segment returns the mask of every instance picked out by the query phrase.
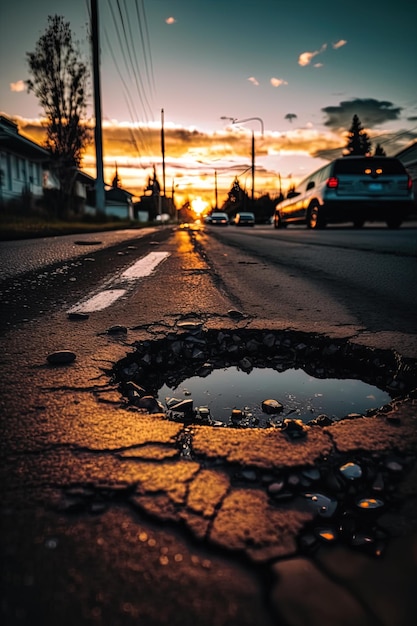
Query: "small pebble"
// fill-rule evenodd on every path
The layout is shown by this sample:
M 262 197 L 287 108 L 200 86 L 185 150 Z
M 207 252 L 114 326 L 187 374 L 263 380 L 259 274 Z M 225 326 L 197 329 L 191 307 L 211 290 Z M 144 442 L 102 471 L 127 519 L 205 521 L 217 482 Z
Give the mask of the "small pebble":
M 57 365 L 60 364 L 68 364 L 73 362 L 76 358 L 76 354 L 69 350 L 63 350 L 57 351 L 52 353 L 47 356 L 47 361 L 51 364 Z
M 80 320 L 86 320 L 89 318 L 89 314 L 85 313 L 77 312 L 69 312 L 67 316 L 69 320 L 75 321 Z
M 121 325 L 115 325 L 111 327 L 107 330 L 108 335 L 109 334 L 127 334 L 127 332 L 128 332 L 126 327 Z

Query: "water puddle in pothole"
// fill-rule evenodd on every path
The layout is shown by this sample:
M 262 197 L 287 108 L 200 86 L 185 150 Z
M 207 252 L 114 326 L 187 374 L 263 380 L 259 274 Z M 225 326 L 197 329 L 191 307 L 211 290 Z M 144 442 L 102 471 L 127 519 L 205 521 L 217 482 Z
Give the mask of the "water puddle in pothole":
M 299 419 L 306 423 L 323 414 L 333 419 L 339 419 L 351 414 L 363 414 L 372 409 L 376 409 L 390 402 L 392 398 L 388 393 L 374 386 L 357 379 L 315 378 L 301 369 L 289 369 L 283 372 L 270 368 L 254 368 L 248 373 L 236 367 L 213 370 L 208 376 L 202 377 L 196 376 L 188 378 L 175 388 L 170 387 L 165 383 L 158 391 L 158 398 L 163 404 L 174 397 L 180 400 L 192 399 L 194 409 L 207 406 L 212 420 L 230 424 L 232 411 L 236 409 L 244 412 L 249 425 L 264 426 L 287 417 Z M 284 407 L 274 416 L 263 411 L 262 404 L 267 399 L 277 400 Z

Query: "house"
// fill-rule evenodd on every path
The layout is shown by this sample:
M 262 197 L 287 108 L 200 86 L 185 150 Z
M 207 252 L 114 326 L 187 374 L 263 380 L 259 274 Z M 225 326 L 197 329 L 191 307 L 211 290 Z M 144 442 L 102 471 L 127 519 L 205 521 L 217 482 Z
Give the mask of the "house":
M 105 211 L 106 215 L 122 219 L 128 219 L 133 220 L 134 218 L 133 204 L 132 202 L 133 194 L 119 187 L 112 187 L 105 189 Z
M 415 213 L 417 213 L 417 141 L 415 141 L 409 145 L 405 148 L 396 154 L 395 157 L 401 161 L 408 171 L 412 179 L 413 183 L 413 187 L 415 203 Z
M 48 163 L 49 157 L 48 151 L 19 133 L 17 124 L 5 116 L 0 115 L 0 206 L 5 206 L 14 201 L 22 203 L 25 208 L 33 208 L 39 200 L 43 199 L 44 175 L 44 167 Z M 51 180 L 50 185 L 57 183 Z
M 0 115 L 0 206 L 5 207 L 11 204 L 27 210 L 39 207 L 56 212 L 58 206 L 62 205 L 62 198 L 60 194 L 60 183 L 56 173 L 51 165 L 49 152 L 38 144 L 24 137 L 19 132 L 17 124 L 5 116 Z M 96 215 L 95 194 L 96 180 L 81 170 L 73 167 L 68 173 L 70 180 L 70 197 L 67 209 L 67 217 L 81 216 L 87 214 Z M 134 215 L 132 199 L 134 195 L 119 187 L 113 187 L 107 186 L 105 190 L 105 215 L 122 219 L 133 219 Z
M 96 215 L 96 210 L 94 201 L 95 199 L 94 191 L 96 182 L 93 177 L 78 169 L 76 169 L 74 174 L 71 192 L 72 197 L 71 204 L 71 212 L 75 215 Z

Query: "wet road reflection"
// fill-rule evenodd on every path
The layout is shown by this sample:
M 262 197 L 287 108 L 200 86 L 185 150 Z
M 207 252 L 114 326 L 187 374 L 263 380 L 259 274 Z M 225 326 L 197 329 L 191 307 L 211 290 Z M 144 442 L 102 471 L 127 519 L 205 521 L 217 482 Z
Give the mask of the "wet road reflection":
M 261 406 L 265 399 L 272 398 L 283 404 L 283 411 L 279 413 L 281 419 L 289 415 L 307 422 L 323 413 L 337 419 L 352 413 L 364 413 L 368 410 L 382 406 L 391 400 L 389 394 L 374 386 L 360 380 L 348 379 L 318 379 L 308 374 L 301 369 L 290 369 L 282 373 L 270 368 L 254 368 L 248 374 L 236 367 L 213 370 L 206 378 L 195 376 L 185 380 L 178 388 L 171 388 L 164 384 L 157 394 L 161 402 L 174 395 L 179 398 L 192 397 L 195 407 L 205 406 L 209 408 L 212 419 L 229 423 L 233 409 L 240 409 L 260 423 L 265 421 L 266 417 Z

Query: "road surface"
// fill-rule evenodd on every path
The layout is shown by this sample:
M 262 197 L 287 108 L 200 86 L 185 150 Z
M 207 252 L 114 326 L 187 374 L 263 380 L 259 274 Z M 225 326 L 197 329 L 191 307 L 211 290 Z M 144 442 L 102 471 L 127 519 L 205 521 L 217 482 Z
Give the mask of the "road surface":
M 0 254 L 8 260 L 1 283 L 0 438 L 1 476 L 2 623 L 8 626 L 139 626 L 192 626 L 412 626 L 417 611 L 415 589 L 417 574 L 417 431 L 412 381 L 416 360 L 414 228 L 397 231 L 327 229 L 323 234 L 292 229 L 280 234 L 265 225 L 252 231 L 167 228 L 109 239 L 107 243 L 75 244 L 76 236 L 54 249 L 47 242 L 10 244 Z M 226 345 L 228 358 L 243 344 L 253 360 L 256 345 L 270 345 L 271 337 L 278 347 L 276 356 L 300 354 L 360 356 L 361 366 L 378 372 L 390 367 L 391 384 L 408 381 L 403 396 L 374 414 L 302 430 L 221 428 L 170 420 L 128 401 L 117 373 L 130 379 L 152 362 L 179 367 L 194 354 L 198 365 L 208 347 L 216 354 Z M 75 357 L 66 364 L 49 363 L 48 356 L 65 351 Z
M 139 259 L 145 257 L 149 249 L 168 252 L 171 256 L 160 271 L 146 281 L 147 287 L 152 280 L 152 293 L 163 290 L 162 301 L 171 302 L 170 289 L 177 290 L 176 282 L 184 272 L 177 269 L 179 263 L 186 263 L 192 252 L 204 267 L 204 271 L 233 303 L 252 316 L 306 331 L 355 333 L 381 347 L 397 348 L 405 355 L 416 356 L 415 336 L 417 233 L 415 228 L 404 228 L 397 231 L 369 228 L 358 231 L 347 228 L 336 228 L 315 232 L 295 228 L 277 232 L 270 226 L 257 226 L 253 229 L 214 227 L 198 230 L 181 229 L 171 236 L 171 229 L 145 229 L 134 236 L 131 231 L 26 241 L 8 242 L 0 248 L 2 275 L 1 285 L 3 329 L 7 329 L 11 324 L 62 309 L 74 307 L 82 300 L 115 286 L 121 288 L 119 277 Z M 123 300 L 142 286 L 139 277 L 137 281 L 131 279 Z M 193 293 L 198 311 L 206 299 L 201 291 Z M 175 254 L 169 252 L 174 245 Z

